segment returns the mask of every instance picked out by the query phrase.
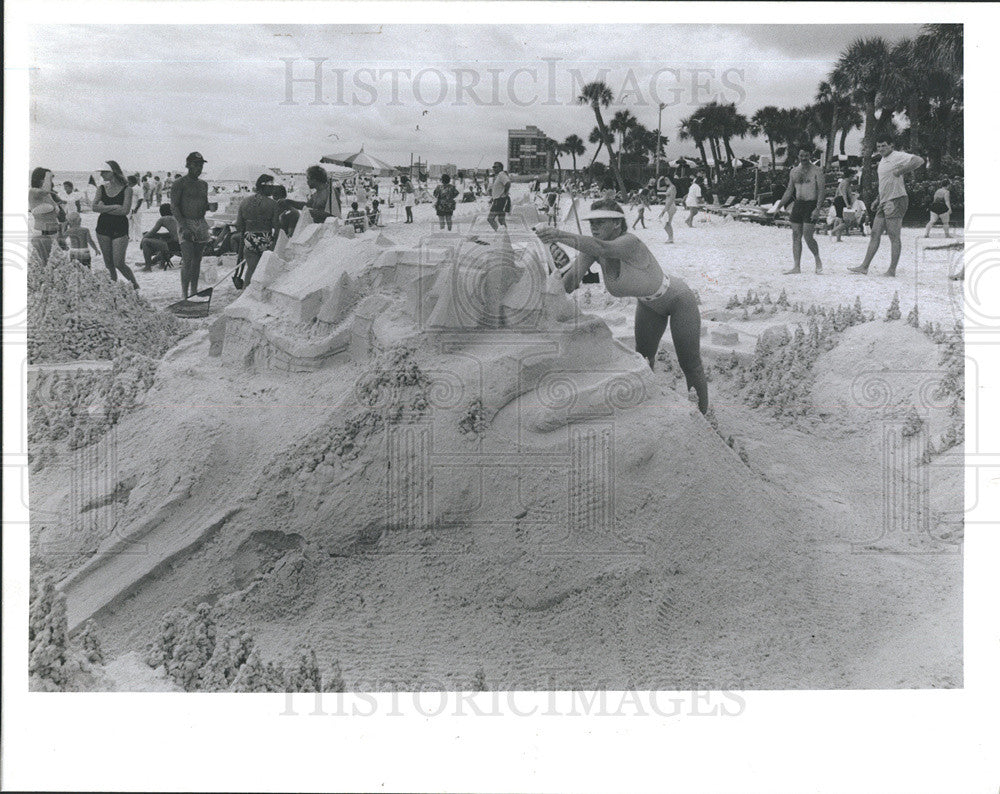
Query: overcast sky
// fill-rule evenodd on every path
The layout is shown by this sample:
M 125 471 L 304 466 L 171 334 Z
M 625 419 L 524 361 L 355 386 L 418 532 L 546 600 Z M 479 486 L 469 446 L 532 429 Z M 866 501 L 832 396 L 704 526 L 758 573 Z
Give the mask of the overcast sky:
M 409 163 L 411 153 L 426 161 L 470 167 L 506 159 L 507 129 L 533 124 L 558 141 L 573 132 L 586 140 L 595 123 L 592 111 L 573 102 L 580 84 L 602 76 L 616 97 L 605 118 L 626 107 L 652 130 L 657 127 L 659 102 L 666 103 L 661 123 L 670 156 L 695 153 L 691 142 L 678 142 L 677 122 L 710 98 L 734 102 L 747 117 L 763 105 L 800 106 L 812 101 L 817 87 L 844 48 L 857 37 L 880 35 L 893 42 L 919 33 L 919 25 L 810 26 L 793 25 L 412 26 L 51 26 L 33 29 L 32 164 L 60 170 L 91 170 L 110 157 L 129 170 L 179 169 L 188 151 L 200 150 L 209 162 L 205 175 L 227 163 L 249 162 L 301 171 L 327 153 L 364 149 L 395 164 Z M 763 139 L 735 143 L 736 154 L 766 151 Z

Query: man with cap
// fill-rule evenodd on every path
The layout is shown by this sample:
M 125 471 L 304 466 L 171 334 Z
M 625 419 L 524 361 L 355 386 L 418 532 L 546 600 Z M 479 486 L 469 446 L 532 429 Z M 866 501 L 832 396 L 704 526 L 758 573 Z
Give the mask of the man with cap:
M 211 241 L 211 237 L 205 215 L 208 210 L 216 211 L 218 204 L 208 201 L 208 184 L 200 178 L 205 160 L 199 152 L 191 152 L 186 159 L 187 174 L 175 180 L 171 189 L 170 200 L 172 215 L 177 220 L 182 260 L 181 277 L 183 299 L 198 291 L 201 260 L 205 244 Z
M 498 224 L 506 229 L 505 214 L 509 208 L 509 193 L 512 180 L 503 168 L 503 163 L 498 161 L 493 164 L 494 179 L 491 184 L 490 191 L 491 202 L 487 221 L 494 230 L 498 230 Z
M 562 274 L 565 292 L 572 292 L 578 288 L 583 276 L 596 261 L 603 272 L 605 288 L 613 297 L 637 297 L 634 326 L 636 349 L 653 367 L 661 338 L 669 325 L 675 351 L 689 389 L 695 389 L 700 412 L 708 411 L 708 387 L 700 352 L 700 313 L 697 296 L 681 279 L 665 274 L 650 250 L 639 238 L 629 232 L 623 209 L 613 200 L 603 199 L 592 203 L 591 211 L 582 217 L 591 223 L 591 236 L 574 234 L 551 227 L 536 228 L 536 233 L 544 243 L 562 243 L 581 252 L 576 261 Z

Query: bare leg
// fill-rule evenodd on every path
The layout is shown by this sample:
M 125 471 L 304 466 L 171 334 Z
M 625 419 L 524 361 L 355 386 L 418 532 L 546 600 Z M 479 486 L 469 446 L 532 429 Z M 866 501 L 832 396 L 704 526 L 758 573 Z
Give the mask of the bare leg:
M 885 223 L 887 232 L 890 242 L 890 251 L 891 253 L 890 266 L 886 273 L 887 276 L 895 276 L 901 252 L 901 237 L 902 217 L 896 218 L 886 219 Z
M 939 216 L 934 213 L 935 212 L 930 212 L 930 218 L 928 223 L 925 228 L 925 232 L 924 237 L 929 239 L 931 230 Z
M 800 264 L 802 249 L 803 224 L 798 223 L 791 224 L 792 232 L 793 269 L 783 272 L 784 275 L 797 274 L 801 272 Z
M 947 239 L 951 237 L 950 232 L 950 212 L 947 212 L 940 215 L 941 222 L 944 230 L 944 235 Z
M 113 281 L 117 280 L 117 270 L 115 266 L 112 242 L 112 237 L 105 235 L 97 235 L 98 242 L 104 261 L 105 265 L 110 277 Z
M 244 289 L 250 285 L 252 277 L 259 262 L 262 256 L 262 252 L 251 252 L 245 250 L 244 255 L 246 266 L 244 277 Z
M 864 259 L 862 265 L 856 268 L 850 268 L 849 271 L 856 273 L 867 273 L 871 262 L 880 245 L 880 240 L 882 232 L 885 227 L 885 219 L 881 214 L 877 214 L 873 222 L 870 237 L 868 248 Z
M 709 402 L 707 381 L 700 355 L 700 312 L 693 294 L 672 311 L 670 317 L 670 328 L 673 342 L 679 364 L 684 374 L 688 389 L 694 389 L 698 399 L 698 408 L 704 415 L 707 411 Z
M 132 284 L 135 289 L 139 289 L 139 285 L 132 271 L 127 265 L 125 261 L 127 248 L 129 241 L 129 237 L 123 236 L 112 240 L 112 247 L 115 269 L 119 272 Z
M 668 212 L 668 217 L 664 228 L 668 235 L 668 242 L 673 244 L 674 240 L 674 234 L 672 224 L 672 219 L 677 209 L 673 209 Z
M 142 239 L 140 247 L 144 257 L 145 266 L 144 268 L 146 272 L 151 272 L 154 257 L 157 253 L 162 254 L 166 254 L 170 248 L 165 241 L 150 237 Z
M 814 224 L 806 223 L 803 226 L 803 238 L 806 245 L 814 256 L 816 273 L 822 273 L 823 268 L 819 252 L 818 242 L 814 239 Z
M 202 254 L 202 244 L 182 238 L 181 245 L 182 264 L 181 271 L 182 297 L 186 299 L 197 290 L 200 273 L 200 265 Z
M 634 327 L 637 352 L 647 359 L 651 369 L 654 368 L 655 358 L 661 339 L 667 327 L 668 319 L 655 312 L 641 302 L 637 302 Z
M 488 214 L 487 221 L 494 231 L 498 230 L 498 226 L 496 220 L 496 215 L 492 212 Z

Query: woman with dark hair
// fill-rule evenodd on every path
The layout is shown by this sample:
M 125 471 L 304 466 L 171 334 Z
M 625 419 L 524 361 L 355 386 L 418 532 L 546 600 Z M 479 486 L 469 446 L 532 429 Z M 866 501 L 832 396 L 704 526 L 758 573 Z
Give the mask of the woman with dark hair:
M 42 259 L 47 261 L 54 240 L 58 239 L 61 223 L 59 217 L 62 203 L 53 191 L 53 171 L 39 166 L 33 170 L 30 177 L 29 200 L 29 210 L 34 220 L 34 233 L 32 239 L 32 247 Z
M 244 288 L 249 286 L 254 272 L 264 252 L 273 248 L 279 223 L 280 210 L 277 202 L 267 195 L 272 186 L 273 177 L 263 173 L 256 181 L 254 195 L 246 199 L 239 205 L 236 222 L 236 251 L 238 259 L 245 260 Z
M 289 199 L 285 199 L 286 204 L 297 209 L 308 209 L 314 222 L 323 223 L 329 217 L 341 217 L 341 208 L 332 184 L 325 169 L 318 165 L 313 165 L 306 170 L 307 185 L 313 192 L 305 202 Z
M 940 183 L 932 198 L 932 203 L 929 209 L 930 219 L 925 229 L 925 238 L 929 237 L 932 228 L 939 220 L 943 226 L 945 238 L 950 238 L 950 223 L 951 205 L 950 188 L 951 182 L 949 178 L 944 178 Z
M 459 191 L 451 183 L 450 175 L 446 173 L 442 175 L 440 184 L 434 189 L 435 209 L 439 222 L 439 228 L 444 229 L 446 225 L 448 231 L 452 231 L 452 219 L 456 206 L 456 199 Z
M 108 160 L 100 172 L 103 182 L 98 188 L 93 205 L 93 210 L 99 213 L 96 228 L 97 239 L 111 279 L 116 281 L 119 271 L 137 290 L 139 286 L 134 275 L 124 261 L 129 239 L 129 218 L 133 197 L 133 192 L 117 162 Z
M 563 243 L 581 252 L 563 276 L 564 287 L 568 293 L 576 289 L 594 261 L 600 265 L 608 292 L 615 297 L 637 297 L 634 327 L 637 351 L 653 366 L 661 338 L 669 324 L 675 351 L 689 389 L 695 389 L 699 410 L 704 414 L 708 409 L 708 388 L 700 353 L 700 312 L 695 294 L 682 280 L 665 274 L 650 250 L 634 235 L 628 232 L 625 213 L 614 200 L 603 199 L 593 203 L 591 211 L 582 218 L 590 222 L 592 236 L 577 235 L 550 227 L 542 227 L 535 232 L 546 243 Z

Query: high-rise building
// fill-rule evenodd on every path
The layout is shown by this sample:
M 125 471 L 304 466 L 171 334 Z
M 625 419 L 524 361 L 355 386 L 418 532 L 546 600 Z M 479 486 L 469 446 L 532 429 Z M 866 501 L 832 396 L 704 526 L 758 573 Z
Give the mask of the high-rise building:
M 524 129 L 508 129 L 508 169 L 510 173 L 523 174 L 537 173 L 547 170 L 548 166 L 547 137 L 541 130 L 530 124 Z

